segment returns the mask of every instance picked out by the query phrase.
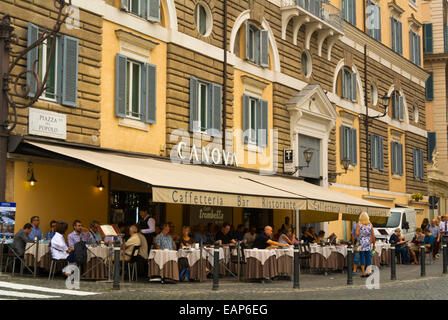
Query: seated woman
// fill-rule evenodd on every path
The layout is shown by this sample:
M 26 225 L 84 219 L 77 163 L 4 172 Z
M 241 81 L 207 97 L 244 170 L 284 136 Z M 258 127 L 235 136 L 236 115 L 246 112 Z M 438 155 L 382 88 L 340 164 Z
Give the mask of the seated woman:
M 295 236 L 293 233 L 293 232 L 292 228 L 288 228 L 288 230 L 284 233 L 281 234 L 279 238 L 279 243 L 292 245 L 294 244 Z
M 417 228 L 416 230 L 416 234 L 412 240 L 411 243 L 410 252 L 413 259 L 414 260 L 410 263 L 413 264 L 419 264 L 420 247 L 423 243 L 425 235 L 423 234 L 422 229 L 423 228 Z
M 190 231 L 191 231 L 189 226 L 184 226 L 182 230 L 182 235 L 179 241 L 180 248 L 184 248 L 185 247 L 189 248 L 190 247 L 194 247 L 194 241 L 190 236 Z
M 182 229 L 182 235 L 179 241 L 179 243 L 180 249 L 185 248 L 189 248 L 194 247 L 194 241 L 190 236 L 190 227 L 185 225 Z M 190 280 L 189 267 L 188 259 L 185 257 L 183 257 L 178 259 L 178 264 L 180 281 L 183 281 L 186 277 L 189 281 Z
M 61 260 L 66 260 L 71 263 L 75 262 L 74 261 L 74 253 L 73 255 L 74 248 L 69 248 L 65 242 L 64 235 L 68 227 L 68 224 L 64 222 L 59 222 L 56 224 L 55 233 L 50 241 L 51 255 L 52 259 L 60 261 Z M 65 273 L 68 278 L 69 274 Z
M 314 231 L 314 229 L 315 228 L 311 227 L 308 229 L 305 228 L 305 231 L 303 232 L 302 239 L 303 240 L 308 243 L 316 243 L 317 241 L 317 237 Z

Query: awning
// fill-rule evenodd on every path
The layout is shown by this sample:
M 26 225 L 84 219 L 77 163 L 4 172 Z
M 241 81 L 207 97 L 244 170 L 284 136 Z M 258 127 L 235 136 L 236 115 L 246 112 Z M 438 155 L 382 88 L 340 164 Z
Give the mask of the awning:
M 269 187 L 240 177 L 240 172 L 195 165 L 179 164 L 168 161 L 144 157 L 131 156 L 110 152 L 98 151 L 26 141 L 28 143 L 39 148 L 79 160 L 116 173 L 150 184 L 152 188 L 153 201 L 158 202 L 197 205 L 276 209 L 299 210 L 306 208 L 306 201 L 304 197 Z
M 307 215 L 319 214 L 319 212 L 330 213 L 342 213 L 344 220 L 356 220 L 361 212 L 366 211 L 375 222 L 375 217 L 378 217 L 380 221 L 390 215 L 390 208 L 343 193 L 308 183 L 302 180 L 292 179 L 266 175 L 257 175 L 244 173 L 242 176 L 247 179 L 264 185 L 268 185 L 278 190 L 288 192 L 303 197 L 307 199 L 307 203 L 306 210 L 309 212 L 302 212 Z M 338 220 L 337 216 L 333 215 L 331 220 Z
M 366 211 L 373 219 L 377 218 L 383 220 L 390 215 L 389 208 L 352 196 L 315 185 L 293 178 L 275 176 L 261 175 L 240 170 L 222 169 L 198 165 L 180 164 L 169 161 L 145 157 L 131 156 L 109 151 L 93 150 L 27 141 L 25 142 L 39 148 L 85 162 L 128 177 L 150 184 L 152 188 L 153 201 L 158 202 L 195 205 L 272 209 L 301 210 L 304 220 L 312 222 L 337 220 L 341 213 L 346 220 L 356 220 L 361 212 Z

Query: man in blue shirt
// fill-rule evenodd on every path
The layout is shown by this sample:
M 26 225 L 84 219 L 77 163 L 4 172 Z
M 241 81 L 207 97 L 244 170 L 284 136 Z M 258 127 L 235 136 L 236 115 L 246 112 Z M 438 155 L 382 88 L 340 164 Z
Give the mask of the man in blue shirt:
M 40 220 L 38 216 L 33 216 L 31 219 L 32 230 L 30 234 L 27 236 L 32 240 L 33 240 L 37 237 L 38 240 L 41 240 L 43 237 L 42 230 L 39 228 Z
M 173 240 L 169 234 L 170 228 L 169 224 L 165 223 L 163 226 L 162 231 L 157 235 L 156 240 L 156 249 L 160 249 L 165 250 L 165 249 L 170 250 L 176 250 L 176 246 Z
M 425 228 L 425 236 L 424 241 L 425 251 L 428 252 L 432 251 L 432 249 L 431 249 L 435 242 L 435 238 L 434 237 L 428 227 L 426 230 Z
M 51 231 L 47 232 L 46 237 L 47 240 L 51 240 L 55 234 L 56 230 L 57 221 L 53 220 L 50 223 L 50 230 Z
M 440 241 L 440 229 L 438 225 L 437 224 L 437 220 L 435 219 L 434 218 L 431 222 L 430 226 L 428 228 L 434 237 L 435 241 L 435 242 L 433 246 L 433 256 L 434 258 L 438 258 L 439 247 Z

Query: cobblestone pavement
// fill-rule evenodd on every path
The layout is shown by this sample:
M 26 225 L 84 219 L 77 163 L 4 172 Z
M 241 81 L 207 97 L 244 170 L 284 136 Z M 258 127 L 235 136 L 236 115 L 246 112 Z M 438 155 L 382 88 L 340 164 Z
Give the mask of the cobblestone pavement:
M 359 274 L 353 276 L 353 285 L 347 286 L 347 273 L 311 274 L 300 274 L 300 290 L 293 289 L 291 281 L 280 280 L 265 284 L 244 282 L 238 283 L 232 277 L 220 279 L 218 291 L 212 291 L 212 281 L 208 280 L 202 283 L 190 283 L 162 284 L 155 282 L 141 281 L 131 283 L 127 282 L 121 283 L 121 290 L 112 290 L 112 283 L 104 282 L 81 281 L 80 290 L 87 292 L 94 292 L 99 294 L 86 296 L 76 296 L 59 293 L 51 299 L 112 300 L 126 299 L 133 300 L 179 300 L 183 299 L 202 300 L 237 300 L 260 299 L 302 300 L 341 299 L 359 300 L 370 299 L 397 299 L 402 300 L 425 299 L 448 299 L 448 276 L 442 274 L 442 264 L 440 259 L 433 264 L 426 266 L 426 277 L 420 277 L 420 266 L 408 265 L 397 265 L 397 281 L 390 281 L 390 267 L 384 267 L 380 269 L 380 289 L 367 289 L 365 285 L 365 278 L 361 278 Z M 65 282 L 62 278 L 49 281 L 44 277 L 38 278 L 33 278 L 29 276 L 17 277 L 12 277 L 8 274 L 3 274 L 0 278 L 0 298 L 18 298 L 7 294 L 4 282 L 30 285 L 56 289 L 66 289 Z M 38 290 L 23 290 L 22 292 L 41 294 L 47 294 Z

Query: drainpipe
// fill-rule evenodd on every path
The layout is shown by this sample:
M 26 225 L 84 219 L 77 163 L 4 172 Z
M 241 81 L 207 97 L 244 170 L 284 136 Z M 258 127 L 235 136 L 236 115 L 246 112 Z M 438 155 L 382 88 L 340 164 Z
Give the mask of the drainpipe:
M 368 101 L 367 80 L 367 43 L 364 47 L 364 96 L 366 108 L 365 127 L 366 150 L 366 170 L 367 190 L 370 195 L 370 191 L 369 166 L 369 118 Z
M 222 149 L 225 150 L 226 144 L 226 111 L 227 89 L 227 0 L 223 0 L 223 43 L 224 56 L 223 67 L 223 89 L 222 100 L 223 98 L 222 105 L 223 105 L 222 112 Z

